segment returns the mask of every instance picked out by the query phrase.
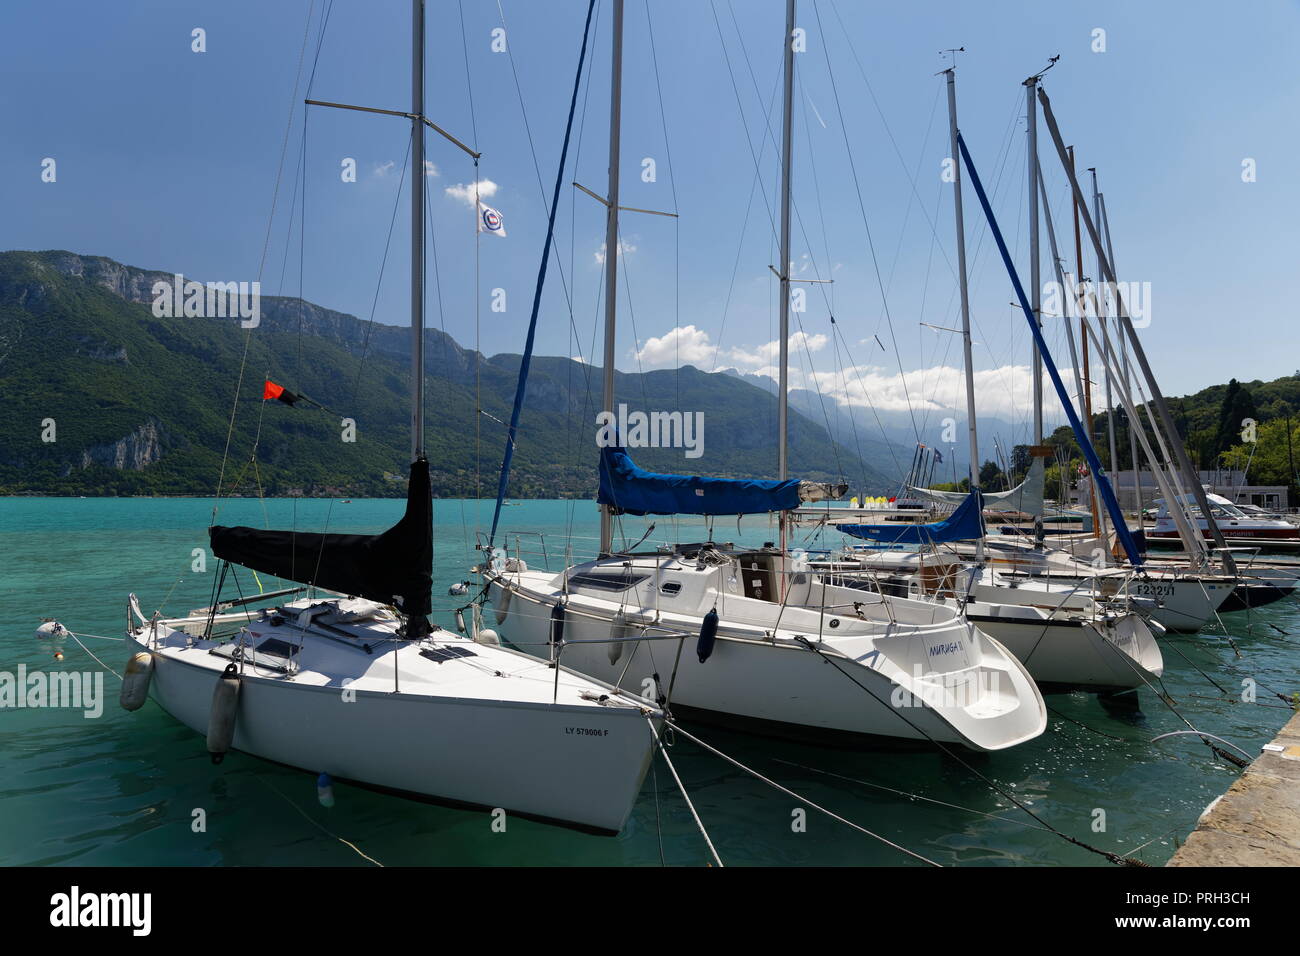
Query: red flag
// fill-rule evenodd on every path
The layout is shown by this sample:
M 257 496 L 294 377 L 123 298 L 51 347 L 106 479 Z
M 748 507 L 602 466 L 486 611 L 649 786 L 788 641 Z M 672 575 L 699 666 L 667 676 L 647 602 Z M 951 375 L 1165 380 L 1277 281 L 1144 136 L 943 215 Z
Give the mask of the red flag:
M 263 400 L 275 399 L 287 405 L 291 406 L 299 400 L 300 396 L 267 379 L 264 384 Z

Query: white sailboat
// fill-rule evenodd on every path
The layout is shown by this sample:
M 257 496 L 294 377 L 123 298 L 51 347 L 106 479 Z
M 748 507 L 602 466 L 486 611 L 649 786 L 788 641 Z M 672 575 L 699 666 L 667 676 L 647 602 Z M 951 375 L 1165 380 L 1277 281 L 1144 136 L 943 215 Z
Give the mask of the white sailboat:
M 221 527 L 209 529 L 214 555 L 231 565 L 241 565 L 305 585 L 320 594 L 252 611 L 253 600 L 216 605 L 183 619 L 146 618 L 131 595 L 127 637 L 134 650 L 123 687 L 123 705 L 133 711 L 150 697 L 169 714 L 206 737 L 215 763 L 231 749 L 328 777 L 424 799 L 489 808 L 605 833 L 619 832 L 633 808 L 652 755 L 653 731 L 663 713 L 653 703 L 580 674 L 500 646 L 476 626 L 473 639 L 431 626 L 432 513 L 428 464 L 423 451 L 423 298 L 424 176 L 414 175 L 412 182 L 412 461 L 405 516 L 381 535 L 314 534 Z M 413 0 L 413 104 L 409 115 L 413 129 L 413 169 L 423 169 L 424 0 Z M 219 637 L 217 623 L 239 627 L 233 639 Z
M 560 660 L 587 674 L 662 694 L 672 706 L 768 732 L 823 741 L 864 742 L 872 738 L 955 743 L 977 750 L 1002 750 L 1040 735 L 1046 727 L 1046 707 L 1030 675 L 1006 649 L 967 623 L 955 607 L 905 599 L 871 598 L 808 574 L 781 546 L 749 551 L 711 542 L 643 553 L 616 554 L 611 547 L 614 514 L 781 514 L 784 538 L 785 515 L 805 501 L 827 496 L 824 488 L 787 478 L 786 431 L 789 306 L 794 0 L 786 2 L 781 245 L 781 380 L 778 392 L 778 481 L 758 482 L 649 474 L 635 467 L 622 448 L 601 448 L 601 541 L 598 559 L 561 571 L 528 569 L 524 555 L 495 552 L 479 570 L 506 637 L 529 652 Z M 611 130 L 606 248 L 617 248 L 622 0 L 614 0 Z M 614 408 L 615 255 L 606 257 L 604 408 Z
M 842 560 L 856 562 L 857 570 L 836 578 L 886 593 L 879 572 L 892 575 L 896 592 L 954 599 L 969 621 L 1008 647 L 1041 685 L 1104 690 L 1131 689 L 1147 685 L 1164 670 L 1160 651 L 1149 627 L 1128 604 L 1104 602 L 1079 585 L 1055 591 L 1038 583 L 1007 582 L 987 562 L 982 496 L 978 489 L 978 446 L 966 270 L 961 169 L 953 177 L 958 275 L 961 299 L 971 490 L 948 520 L 903 528 L 880 525 L 838 524 L 837 529 L 856 537 L 924 547 L 925 551 L 908 554 L 851 552 Z M 954 67 L 946 71 L 951 155 L 959 155 Z M 939 543 L 948 546 L 963 541 L 975 550 L 968 569 L 958 557 L 935 555 Z M 936 579 L 954 579 L 960 566 L 963 586 L 932 587 Z M 1065 398 L 1054 364 L 1049 367 L 1061 398 Z M 1041 515 L 1041 465 L 1035 504 Z M 1036 411 L 1036 434 L 1041 443 L 1041 413 Z M 1036 363 L 1048 357 L 1041 346 L 1035 350 Z M 1035 405 L 1042 403 L 1036 375 Z M 995 236 L 998 228 L 986 207 Z M 1080 433 L 1086 453 L 1092 451 Z

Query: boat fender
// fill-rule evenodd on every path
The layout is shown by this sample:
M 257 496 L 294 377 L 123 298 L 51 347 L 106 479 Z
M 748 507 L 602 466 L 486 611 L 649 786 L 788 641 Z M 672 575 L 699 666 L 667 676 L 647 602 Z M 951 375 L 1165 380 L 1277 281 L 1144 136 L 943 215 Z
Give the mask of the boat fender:
M 455 617 L 457 629 L 462 634 L 466 633 L 466 627 L 462 610 L 458 608 L 455 612 Z
M 143 651 L 132 655 L 125 668 L 120 694 L 120 706 L 127 711 L 136 711 L 147 701 L 154 663 L 152 655 Z
M 620 609 L 613 618 L 610 635 L 611 641 L 608 647 L 608 658 L 611 665 L 617 664 L 623 653 L 627 637 L 631 629 L 628 624 L 624 611 Z
M 214 688 L 207 732 L 207 745 L 213 764 L 220 764 L 233 741 L 240 687 L 240 680 L 235 663 L 230 663 L 216 682 Z
M 703 619 L 697 643 L 697 655 L 700 663 L 706 662 L 712 654 L 715 644 L 719 618 L 715 607 L 707 613 Z
M 566 601 L 562 599 L 553 606 L 550 617 L 550 634 L 549 643 L 553 646 L 562 645 L 564 638 L 564 631 L 566 620 Z
M 504 624 L 509 612 L 512 593 L 508 586 L 499 584 L 499 596 L 495 611 L 495 617 L 498 625 Z
M 45 621 L 35 629 L 35 637 L 38 639 L 62 639 L 66 637 L 69 632 L 60 622 L 50 619 Z
M 318 776 L 317 785 L 317 793 L 319 802 L 323 807 L 330 808 L 334 806 L 335 802 L 334 794 L 332 788 L 332 780 L 329 774 L 323 772 Z
M 501 642 L 498 633 L 494 630 L 490 628 L 483 628 L 478 633 L 475 639 L 477 643 L 494 646 L 499 646 Z

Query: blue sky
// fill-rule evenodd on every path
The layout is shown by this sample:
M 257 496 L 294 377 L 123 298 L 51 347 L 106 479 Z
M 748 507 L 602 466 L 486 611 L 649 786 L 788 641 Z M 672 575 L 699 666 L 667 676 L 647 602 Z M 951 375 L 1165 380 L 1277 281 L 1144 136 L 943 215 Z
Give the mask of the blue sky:
M 802 276 L 834 277 L 834 285 L 808 287 L 795 380 L 886 409 L 943 409 L 958 400 L 959 343 L 918 323 L 957 324 L 951 192 L 938 177 L 948 147 L 939 50 L 957 45 L 960 123 L 1022 268 L 1027 251 L 1022 79 L 1062 54 L 1044 82 L 1081 168 L 1097 166 L 1110 211 L 1121 278 L 1152 283 L 1151 324 L 1142 335 L 1167 394 L 1225 381 L 1293 373 L 1297 233 L 1300 90 L 1293 66 L 1300 16 L 1295 3 L 1263 2 L 1241 9 L 1206 3 L 802 2 L 798 19 L 809 48 L 797 57 L 794 261 Z M 313 97 L 403 110 L 409 107 L 409 5 L 403 0 L 336 0 L 316 59 L 323 1 L 6 3 L 0 10 L 4 84 L 0 249 L 63 248 L 208 280 L 257 279 L 308 14 L 312 14 L 298 101 L 314 64 Z M 623 115 L 624 205 L 679 211 L 680 220 L 626 213 L 618 359 L 624 370 L 674 365 L 769 369 L 776 330 L 774 215 L 778 89 L 784 3 L 765 0 L 628 0 Z M 497 185 L 489 201 L 505 215 L 509 238 L 482 237 L 477 293 L 472 208 L 447 190 L 474 181 L 473 164 L 450 144 L 428 136 L 430 201 L 438 250 L 427 321 L 487 353 L 521 350 L 545 224 L 541 181 L 551 190 L 586 2 L 502 0 L 509 53 L 493 53 L 491 31 L 503 23 L 495 1 L 429 3 L 427 113 L 484 154 L 479 176 Z M 407 217 L 403 198 L 382 283 L 378 273 L 410 130 L 401 119 L 313 108 L 305 134 L 302 104 L 294 105 L 262 291 L 298 295 L 366 318 L 379 285 L 377 320 L 407 322 Z M 1027 331 L 968 186 L 967 211 L 980 412 L 1022 422 L 1027 419 Z M 603 218 L 599 205 L 566 185 L 538 352 L 590 356 L 599 315 Z M 580 98 L 573 179 L 604 192 L 608 126 L 609 4 L 600 0 L 590 83 Z M 1044 130 L 1039 143 L 1059 234 L 1070 243 L 1065 187 Z M 358 182 L 341 182 L 342 158 L 357 160 Z M 493 288 L 506 289 L 506 313 L 488 311 Z M 43 158 L 57 160 L 57 183 L 40 181 Z M 206 30 L 207 52 L 191 52 L 193 28 Z M 641 181 L 643 158 L 656 160 L 656 182 Z M 1242 182 L 1244 159 L 1256 161 L 1257 181 Z M 1095 29 L 1105 30 L 1105 52 L 1093 52 Z M 1059 325 L 1048 336 L 1063 359 Z

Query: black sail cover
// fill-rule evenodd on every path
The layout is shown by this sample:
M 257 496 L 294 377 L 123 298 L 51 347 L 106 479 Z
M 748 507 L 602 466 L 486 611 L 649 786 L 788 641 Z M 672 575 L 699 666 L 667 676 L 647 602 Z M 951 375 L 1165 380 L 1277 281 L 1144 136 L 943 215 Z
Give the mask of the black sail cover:
M 409 617 L 418 631 L 432 610 L 432 512 L 428 461 L 422 457 L 411 465 L 405 514 L 397 524 L 380 534 L 313 533 L 216 526 L 209 529 L 212 552 L 218 558 L 288 580 L 392 605 Z

